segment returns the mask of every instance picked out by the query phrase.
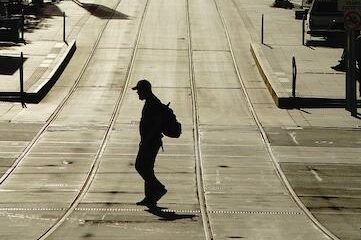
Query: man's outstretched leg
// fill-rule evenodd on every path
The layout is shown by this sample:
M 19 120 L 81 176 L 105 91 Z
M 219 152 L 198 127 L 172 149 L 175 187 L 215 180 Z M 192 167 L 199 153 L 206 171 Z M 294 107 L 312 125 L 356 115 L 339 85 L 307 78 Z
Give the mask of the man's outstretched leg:
M 137 205 L 155 206 L 157 202 L 161 199 L 161 197 L 165 195 L 167 191 L 164 186 L 156 177 L 154 173 L 154 165 L 155 159 L 160 147 L 161 143 L 156 143 L 148 146 L 141 145 L 139 149 L 136 161 L 135 167 L 138 172 L 144 180 L 144 186 L 145 198 L 137 203 Z

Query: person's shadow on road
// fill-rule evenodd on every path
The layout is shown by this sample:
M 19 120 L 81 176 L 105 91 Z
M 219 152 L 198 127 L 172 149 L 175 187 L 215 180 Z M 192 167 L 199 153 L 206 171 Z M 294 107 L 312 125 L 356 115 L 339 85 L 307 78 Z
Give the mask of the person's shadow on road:
M 158 220 L 165 221 L 172 221 L 182 219 L 189 219 L 193 220 L 194 216 L 195 217 L 197 216 L 193 214 L 179 214 L 174 211 L 168 210 L 168 208 L 161 207 L 155 206 L 156 207 L 152 207 L 146 210 L 147 211 L 152 214 L 161 218 Z

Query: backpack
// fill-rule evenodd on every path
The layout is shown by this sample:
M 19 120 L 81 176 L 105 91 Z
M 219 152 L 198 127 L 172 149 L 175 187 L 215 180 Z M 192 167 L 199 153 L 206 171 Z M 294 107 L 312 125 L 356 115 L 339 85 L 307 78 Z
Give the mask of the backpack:
M 181 125 L 182 124 L 178 122 L 174 113 L 172 109 L 169 107 L 170 103 L 170 101 L 167 105 L 163 104 L 162 105 L 162 132 L 165 136 L 173 138 L 179 138 L 182 132 Z

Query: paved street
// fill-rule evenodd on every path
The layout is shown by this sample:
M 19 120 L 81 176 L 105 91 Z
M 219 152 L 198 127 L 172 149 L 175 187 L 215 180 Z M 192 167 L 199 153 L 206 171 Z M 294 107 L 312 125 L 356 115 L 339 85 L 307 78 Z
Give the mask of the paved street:
M 58 80 L 41 102 L 22 108 L 20 103 L 0 102 L 0 113 L 0 238 L 12 240 L 37 239 L 204 239 L 275 239 L 279 240 L 308 239 L 316 240 L 361 238 L 361 222 L 359 207 L 361 201 L 360 184 L 361 121 L 342 108 L 321 108 L 281 109 L 277 107 L 250 49 L 251 44 L 257 48 L 271 75 L 284 79 L 289 78 L 288 65 L 293 49 L 306 64 L 302 64 L 300 94 L 307 97 L 306 89 L 312 89 L 312 97 L 342 98 L 342 74 L 332 72 L 328 65 L 336 63 L 343 49 L 327 48 L 306 49 L 301 43 L 294 27 L 281 27 L 280 22 L 289 21 L 289 26 L 299 26 L 292 10 L 272 8 L 267 0 L 222 1 L 218 0 L 107 0 L 80 2 L 74 0 L 54 3 L 61 10 L 66 10 L 70 23 L 67 32 L 67 42 L 76 41 L 76 50 Z M 139 144 L 139 125 L 143 103 L 131 88 L 143 77 L 152 83 L 153 91 L 163 103 L 170 103 L 182 125 L 182 135 L 179 139 L 164 138 L 164 152 L 160 149 L 156 164 L 156 174 L 169 191 L 159 202 L 156 210 L 134 204 L 143 198 L 143 181 L 134 168 L 134 164 Z M 53 37 L 46 46 L 54 46 L 55 36 L 62 33 L 61 22 L 53 18 L 53 26 L 29 33 L 28 54 L 28 72 L 37 71 L 37 62 L 53 50 L 46 48 L 33 60 L 32 55 L 41 42 L 41 30 Z M 260 46 L 259 26 L 261 13 L 271 17 L 266 43 L 272 47 Z M 325 94 L 321 93 L 323 82 L 313 80 L 321 76 L 323 81 L 330 81 L 333 89 Z M 0 48 L 0 55 L 18 52 L 19 46 Z M 18 72 L 6 76 L 7 83 L 18 78 Z M 326 61 L 318 65 L 321 58 Z

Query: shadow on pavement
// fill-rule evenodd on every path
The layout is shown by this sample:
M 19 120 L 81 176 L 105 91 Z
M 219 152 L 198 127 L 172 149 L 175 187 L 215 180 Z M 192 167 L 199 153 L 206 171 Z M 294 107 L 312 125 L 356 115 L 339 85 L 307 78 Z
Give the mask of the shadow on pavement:
M 19 68 L 21 63 L 21 59 L 20 57 L 4 56 L 0 56 L 0 75 L 13 75 Z M 25 62 L 27 58 L 23 58 L 24 62 Z
M 311 108 L 344 108 L 346 105 L 346 100 L 344 99 L 319 98 L 317 98 L 299 97 L 296 97 L 292 98 L 287 98 L 282 101 L 280 98 L 280 108 L 288 109 Z M 357 106 L 361 108 L 361 100 L 357 100 Z
M 0 38 L 1 43 L 0 44 L 1 49 L 15 46 L 19 46 L 19 43 L 23 43 L 26 44 L 26 33 L 31 33 L 38 29 L 48 29 L 52 27 L 52 25 L 43 21 L 45 19 L 53 18 L 55 16 L 62 16 L 63 13 L 59 7 L 55 3 L 47 2 L 49 3 L 35 4 L 28 4 L 20 5 L 23 7 L 19 7 L 12 9 L 10 16 L 14 19 L 18 19 L 19 22 L 16 24 L 20 25 L 16 28 L 9 29 L 6 27 L 1 29 Z M 24 24 L 23 28 L 25 36 L 23 40 L 21 34 L 22 29 L 21 26 L 23 22 Z M 24 14 L 22 18 L 22 13 Z
M 270 6 L 277 8 L 292 9 L 295 7 L 293 3 L 287 0 L 275 0 L 273 4 Z
M 160 220 L 163 221 L 172 221 L 182 219 L 192 219 L 197 215 L 191 214 L 178 214 L 173 211 L 167 210 L 167 208 L 164 208 L 156 206 L 157 207 L 153 207 L 146 210 L 156 216 L 160 217 Z
M 306 46 L 315 47 L 319 47 L 336 48 L 344 48 L 344 41 L 340 40 L 308 40 L 307 39 Z
M 123 19 L 128 20 L 129 18 L 129 16 L 103 5 L 87 3 L 83 3 L 77 0 L 73 0 L 74 4 L 75 3 L 86 10 L 91 14 L 96 17 L 103 19 Z
M 30 32 L 34 32 L 34 30 L 41 29 L 48 29 L 52 26 L 51 25 L 42 23 L 44 19 L 51 18 L 55 16 L 59 17 L 63 15 L 63 13 L 59 7 L 56 4 L 52 3 L 44 3 L 39 7 L 33 6 L 26 9 L 25 10 L 25 22 L 24 31 L 29 33 Z
M 55 3 L 49 3 L 51 2 L 42 4 L 42 7 L 38 10 L 37 15 L 38 15 L 44 18 L 48 17 L 57 16 L 63 16 L 63 12 L 61 10 Z
M 22 46 L 22 44 L 18 42 L 0 42 L 0 50 L 16 46 Z

